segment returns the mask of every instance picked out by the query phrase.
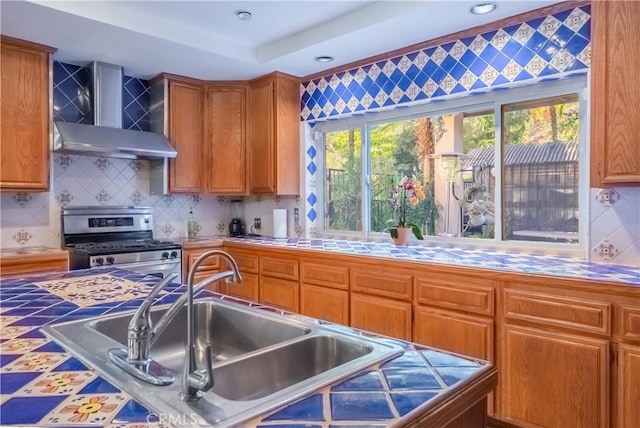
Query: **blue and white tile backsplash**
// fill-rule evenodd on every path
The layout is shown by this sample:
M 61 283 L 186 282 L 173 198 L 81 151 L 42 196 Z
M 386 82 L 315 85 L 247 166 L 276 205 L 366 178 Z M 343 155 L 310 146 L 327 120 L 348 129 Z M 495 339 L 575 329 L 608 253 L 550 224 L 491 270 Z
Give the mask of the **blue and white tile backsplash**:
M 253 196 L 245 198 L 245 218 L 249 224 L 256 215 L 263 219 L 263 235 L 270 231 L 269 217 L 273 208 L 288 208 L 293 219 L 293 208 L 300 207 L 301 226 L 296 229 L 290 221 L 289 236 L 315 237 L 318 219 L 317 172 L 319 167 L 317 146 L 313 138 L 314 121 L 346 116 L 352 113 L 412 104 L 453 97 L 587 72 L 590 65 L 590 9 L 588 5 L 495 30 L 321 77 L 301 84 L 301 113 L 303 136 L 304 193 L 300 197 L 276 198 Z M 200 226 L 200 235 L 225 234 L 230 215 L 228 203 L 229 198 L 178 194 L 167 197 L 150 195 L 148 183 L 149 167 L 148 162 L 55 154 L 52 161 L 52 190 L 47 193 L 2 192 L 1 240 L 2 248 L 38 245 L 59 246 L 59 219 L 61 207 L 92 204 L 146 204 L 154 207 L 156 236 L 179 237 L 186 235 L 184 221 L 191 206 Z M 599 262 L 640 266 L 640 186 L 604 190 L 591 188 L 589 259 Z M 91 123 L 90 88 L 91 77 L 88 69 L 74 65 L 54 62 L 54 112 L 56 120 Z M 149 83 L 143 80 L 125 76 L 123 91 L 123 124 L 125 128 L 147 131 L 149 127 Z

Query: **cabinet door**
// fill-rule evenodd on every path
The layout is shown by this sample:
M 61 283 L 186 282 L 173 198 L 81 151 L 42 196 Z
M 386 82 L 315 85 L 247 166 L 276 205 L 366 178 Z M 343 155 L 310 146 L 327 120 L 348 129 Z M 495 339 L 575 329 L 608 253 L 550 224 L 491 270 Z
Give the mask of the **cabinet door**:
M 250 119 L 251 127 L 251 133 L 250 137 L 251 145 L 251 193 L 274 193 L 275 189 L 274 126 L 274 81 L 270 79 L 263 79 L 251 83 L 251 115 Z
M 170 160 L 170 166 L 169 187 L 171 192 L 198 192 L 202 190 L 201 181 L 201 167 L 203 156 L 202 145 L 203 119 L 202 110 L 202 89 L 199 85 L 175 81 L 169 81 L 169 138 L 178 153 L 176 158 Z
M 304 315 L 344 325 L 348 325 L 349 321 L 349 296 L 348 291 L 334 289 L 306 284 L 301 284 L 300 289 L 300 313 Z
M 604 427 L 608 425 L 609 379 L 609 344 L 606 340 L 588 339 L 568 334 L 554 333 L 536 329 L 505 324 L 501 358 L 499 394 L 502 405 L 499 411 L 501 418 L 519 425 L 547 427 Z
M 619 376 L 619 419 L 620 423 L 623 428 L 636 428 L 640 422 L 640 347 L 635 347 L 623 345 L 620 348 L 620 354 L 619 365 L 620 369 Z
M 414 306 L 415 316 L 413 330 L 413 340 L 418 343 L 453 352 L 478 358 L 493 361 L 494 321 L 475 316 L 464 315 L 442 310 L 437 310 L 425 307 Z
M 258 275 L 247 273 L 241 273 L 242 278 L 242 282 L 236 284 L 234 283 L 228 284 L 223 282 L 222 287 L 219 288 L 222 293 L 246 299 L 254 302 L 258 302 L 259 293 L 258 280 Z
M 300 189 L 300 99 L 300 83 L 298 79 L 279 73 L 274 76 L 276 81 L 275 92 L 275 118 L 276 122 L 275 131 L 275 157 L 276 191 L 278 195 L 300 195 Z
M 640 38 L 640 3 L 632 1 L 594 1 L 592 5 L 592 26 L 591 105 L 591 187 L 600 187 L 622 183 L 640 183 L 640 151 L 638 143 L 640 132 L 640 122 L 636 114 L 640 109 L 640 79 L 636 70 L 640 67 L 640 56 L 637 51 Z
M 31 47 L 28 43 L 14 42 L 3 37 L 0 44 L 1 52 L 0 61 L 1 65 L 0 80 L 1 91 L 0 110 L 0 137 L 1 145 L 0 168 L 0 188 L 16 190 L 48 190 L 49 186 L 50 114 L 49 96 L 50 92 L 50 51 Z
M 298 312 L 299 304 L 299 286 L 298 282 L 272 278 L 261 276 L 259 282 L 259 302 L 262 303 L 294 312 Z
M 387 299 L 364 295 L 357 293 L 352 293 L 350 307 L 351 326 L 357 328 L 405 340 L 411 340 L 411 317 L 412 311 L 411 304 Z
M 207 192 L 219 194 L 242 194 L 246 192 L 246 88 L 242 86 L 213 86 L 207 88 L 205 114 L 205 150 L 208 161 L 205 171 L 207 188 Z

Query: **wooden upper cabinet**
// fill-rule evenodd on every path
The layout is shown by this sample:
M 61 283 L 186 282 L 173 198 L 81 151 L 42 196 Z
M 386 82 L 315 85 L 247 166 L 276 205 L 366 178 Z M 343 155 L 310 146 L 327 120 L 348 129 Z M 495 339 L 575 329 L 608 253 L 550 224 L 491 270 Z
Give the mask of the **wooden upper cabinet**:
M 223 194 L 243 194 L 247 192 L 246 145 L 246 125 L 247 85 L 215 84 L 206 86 L 205 107 L 205 136 L 204 140 L 206 164 L 204 168 L 206 191 L 210 193 Z
M 51 142 L 51 69 L 53 48 L 21 41 L 3 36 L 0 40 L 0 61 L 1 65 L 0 80 L 1 95 L 0 104 L 0 143 L 1 147 L 0 168 L 0 190 L 14 190 L 45 191 L 49 189 L 49 154 Z
M 177 151 L 177 157 L 170 160 L 169 191 L 174 192 L 198 192 L 202 190 L 201 181 L 201 174 L 203 134 L 203 92 L 202 85 L 196 82 L 177 80 L 168 80 L 168 137 Z
M 282 195 L 298 195 L 300 191 L 300 91 L 299 79 L 282 73 L 273 73 L 250 82 L 251 90 L 250 128 L 251 178 L 251 193 L 266 193 Z
M 640 183 L 640 121 L 637 116 L 640 106 L 640 75 L 636 72 L 640 65 L 640 55 L 637 44 L 640 39 L 640 3 L 631 1 L 593 1 L 592 6 L 591 121 L 591 187 L 601 187 L 622 184 Z

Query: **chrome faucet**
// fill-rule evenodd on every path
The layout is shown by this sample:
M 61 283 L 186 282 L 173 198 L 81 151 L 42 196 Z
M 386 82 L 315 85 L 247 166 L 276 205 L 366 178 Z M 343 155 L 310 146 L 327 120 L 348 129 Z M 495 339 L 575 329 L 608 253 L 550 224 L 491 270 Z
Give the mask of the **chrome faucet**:
M 180 395 L 181 401 L 192 401 L 201 398 L 204 391 L 207 391 L 214 387 L 214 382 L 212 364 L 212 348 L 210 344 L 207 346 L 205 356 L 206 366 L 204 370 L 198 370 L 196 362 L 195 331 L 195 321 L 193 301 L 194 292 L 194 288 L 200 287 L 203 282 L 213 283 L 212 277 L 216 281 L 225 278 L 226 283 L 236 282 L 240 282 L 242 279 L 236 262 L 229 254 L 221 250 L 211 250 L 201 255 L 193 264 L 190 268 L 187 278 L 187 317 L 188 321 L 187 328 L 187 337 L 186 358 L 184 367 L 182 388 L 183 386 L 183 391 Z M 224 271 L 214 275 L 202 281 L 196 285 L 192 285 L 197 269 L 203 261 L 212 256 L 219 256 L 225 259 L 231 270 Z
M 181 395 L 182 401 L 190 401 L 200 397 L 203 391 L 210 390 L 213 386 L 211 345 L 209 345 L 206 352 L 207 368 L 205 372 L 196 370 L 195 357 L 195 326 L 193 304 L 193 297 L 209 285 L 222 279 L 228 282 L 240 282 L 241 278 L 236 262 L 229 254 L 220 250 L 213 250 L 201 255 L 195 262 L 188 273 L 187 290 L 162 316 L 154 327 L 151 322 L 150 311 L 156 297 L 177 275 L 171 274 L 157 283 L 133 316 L 128 326 L 128 345 L 126 350 L 121 348 L 111 349 L 107 353 L 110 360 L 119 367 L 128 373 L 148 383 L 156 385 L 168 385 L 174 382 L 175 378 L 169 370 L 150 358 L 151 346 L 185 305 L 187 303 L 187 343 L 185 369 L 183 380 L 183 387 L 184 391 Z M 217 273 L 208 277 L 194 285 L 193 280 L 198 266 L 207 258 L 214 255 L 218 255 L 224 258 L 230 266 L 230 270 Z

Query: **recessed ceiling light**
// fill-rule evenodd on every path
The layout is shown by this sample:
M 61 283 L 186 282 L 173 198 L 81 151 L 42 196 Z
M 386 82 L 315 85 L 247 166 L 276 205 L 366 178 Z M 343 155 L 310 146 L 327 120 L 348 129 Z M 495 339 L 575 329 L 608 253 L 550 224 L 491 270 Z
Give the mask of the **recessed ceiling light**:
M 250 11 L 246 10 L 236 10 L 235 13 L 238 19 L 242 20 L 243 21 L 247 21 L 251 19 L 252 18 L 252 14 Z
M 496 3 L 492 2 L 483 2 L 474 5 L 470 8 L 470 12 L 477 15 L 486 14 L 494 11 L 498 6 Z
M 335 59 L 333 57 L 329 56 L 318 56 L 314 58 L 316 62 L 325 63 L 331 62 Z

